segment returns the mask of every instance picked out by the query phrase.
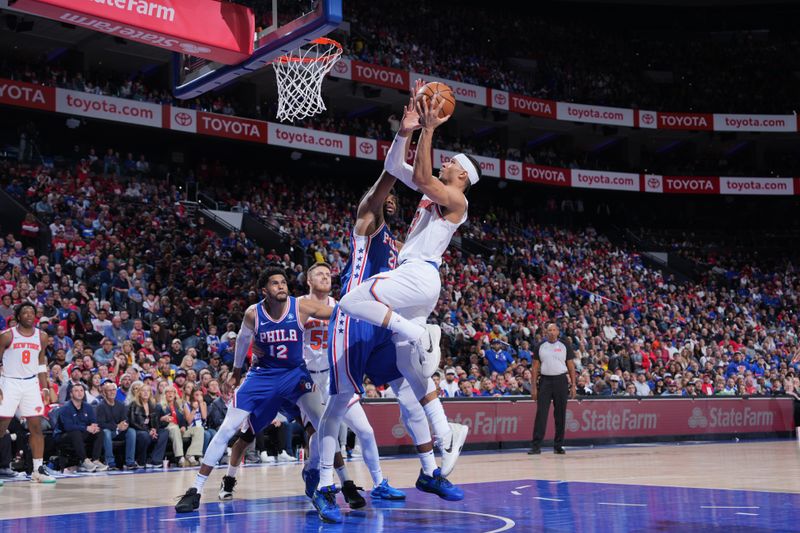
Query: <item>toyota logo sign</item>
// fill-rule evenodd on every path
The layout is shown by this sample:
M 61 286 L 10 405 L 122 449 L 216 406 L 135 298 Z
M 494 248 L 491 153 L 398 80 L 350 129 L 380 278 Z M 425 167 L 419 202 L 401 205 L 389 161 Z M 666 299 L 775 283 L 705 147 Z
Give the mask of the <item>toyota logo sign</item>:
M 651 189 L 655 189 L 659 188 L 660 184 L 660 182 L 658 178 L 651 178 L 648 180 L 648 184 Z
M 653 124 L 655 120 L 654 115 L 651 113 L 643 113 L 641 120 L 644 124 Z
M 182 111 L 175 113 L 174 118 L 175 122 L 179 125 L 184 127 L 192 125 L 192 119 L 191 114 Z
M 370 154 L 372 153 L 374 149 L 373 144 L 367 141 L 363 141 L 359 146 L 362 153 L 366 154 Z
M 507 101 L 505 94 L 501 93 L 496 93 L 495 92 L 494 97 L 495 102 L 499 105 L 505 105 Z
M 509 175 L 515 176 L 519 174 L 520 168 L 519 170 L 519 165 L 513 164 L 511 164 L 507 166 L 507 171 Z
M 338 61 L 334 64 L 333 69 L 334 71 L 340 74 L 343 74 L 347 72 L 348 68 L 347 64 L 343 61 Z

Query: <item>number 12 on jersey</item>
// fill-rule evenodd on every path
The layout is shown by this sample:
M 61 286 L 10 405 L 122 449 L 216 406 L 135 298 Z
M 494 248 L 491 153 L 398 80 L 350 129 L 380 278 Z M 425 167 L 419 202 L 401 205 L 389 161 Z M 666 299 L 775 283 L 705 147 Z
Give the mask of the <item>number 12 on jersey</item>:
M 274 358 L 281 359 L 288 359 L 288 347 L 282 344 L 278 345 L 270 344 L 270 356 Z

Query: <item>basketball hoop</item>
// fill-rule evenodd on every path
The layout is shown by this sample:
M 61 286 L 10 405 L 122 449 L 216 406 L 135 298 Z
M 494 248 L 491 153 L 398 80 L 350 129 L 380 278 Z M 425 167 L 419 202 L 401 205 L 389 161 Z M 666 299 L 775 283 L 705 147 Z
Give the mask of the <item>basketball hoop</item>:
M 304 118 L 318 114 L 326 109 L 321 93 L 322 79 L 332 68 L 343 52 L 342 46 L 336 41 L 328 38 L 319 38 L 310 42 L 306 47 L 277 58 L 272 63 L 275 70 L 278 90 L 278 105 L 277 118 L 282 121 L 290 121 Z

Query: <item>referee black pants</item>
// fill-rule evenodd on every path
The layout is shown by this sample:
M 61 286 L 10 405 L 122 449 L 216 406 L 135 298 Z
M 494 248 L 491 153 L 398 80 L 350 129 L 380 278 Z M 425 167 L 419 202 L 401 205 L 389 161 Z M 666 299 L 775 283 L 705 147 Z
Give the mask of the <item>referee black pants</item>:
M 551 401 L 554 407 L 555 431 L 554 446 L 558 448 L 563 446 L 564 441 L 566 413 L 569 390 L 569 384 L 566 374 L 554 376 L 541 376 L 538 388 L 537 408 L 533 436 L 533 448 L 539 448 L 544 438 Z

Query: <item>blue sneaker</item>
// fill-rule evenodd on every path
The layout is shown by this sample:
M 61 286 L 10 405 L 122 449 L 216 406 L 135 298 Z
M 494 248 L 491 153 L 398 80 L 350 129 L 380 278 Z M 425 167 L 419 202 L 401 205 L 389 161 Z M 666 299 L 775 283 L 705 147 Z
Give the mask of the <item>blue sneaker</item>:
M 380 485 L 379 485 L 371 490 L 370 495 L 372 499 L 391 500 L 405 500 L 406 496 L 404 492 L 390 486 L 387 479 L 383 479 Z
M 312 498 L 312 503 L 317 510 L 320 518 L 323 522 L 338 523 L 342 523 L 342 515 L 336 500 L 336 494 L 338 491 L 334 485 L 321 488 L 315 491 Z
M 319 469 L 303 469 L 301 473 L 303 480 L 305 484 L 305 493 L 308 498 L 313 499 L 314 493 L 319 482 L 320 477 L 320 473 Z
M 459 501 L 463 499 L 464 495 L 463 491 L 441 475 L 441 471 L 438 467 L 433 473 L 433 476 L 425 475 L 421 470 L 416 484 L 416 488 L 421 491 L 438 495 L 441 498 L 448 501 Z

